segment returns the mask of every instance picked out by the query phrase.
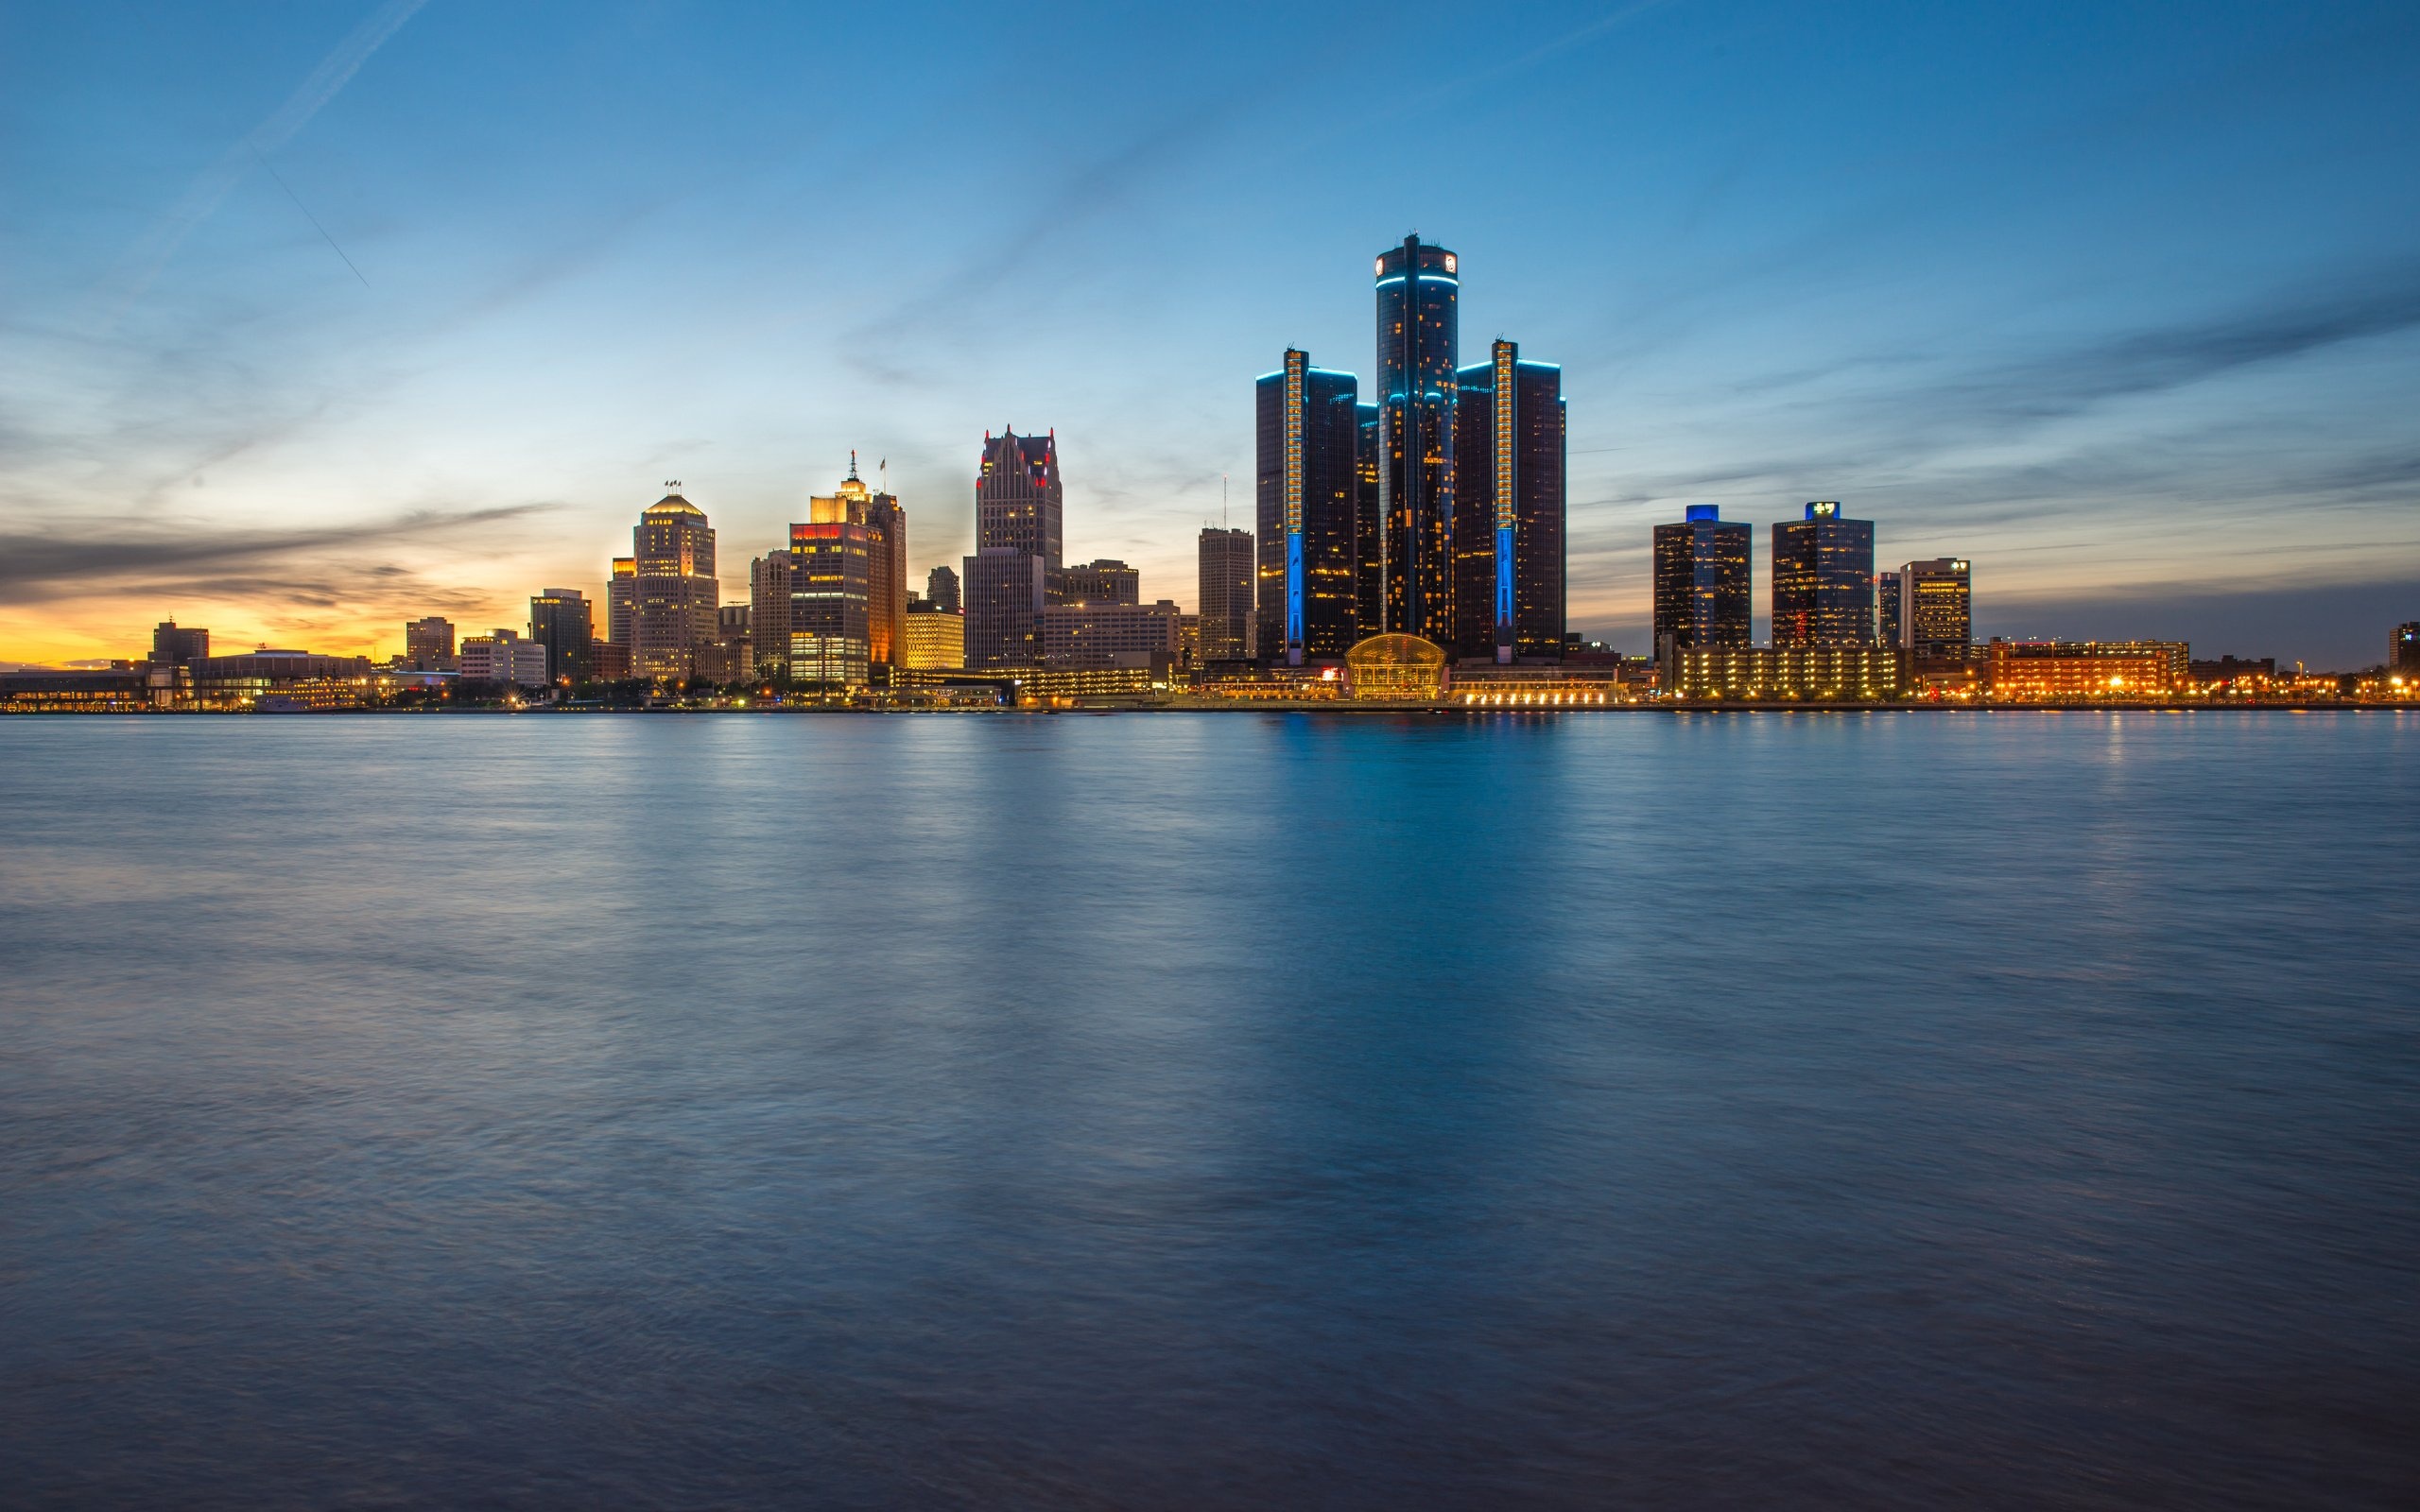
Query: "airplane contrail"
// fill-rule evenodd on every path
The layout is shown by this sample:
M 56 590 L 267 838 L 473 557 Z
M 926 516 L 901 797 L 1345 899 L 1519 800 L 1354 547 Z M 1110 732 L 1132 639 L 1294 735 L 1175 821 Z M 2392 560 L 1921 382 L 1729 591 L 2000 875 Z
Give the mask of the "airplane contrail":
M 329 53 L 278 109 L 198 175 L 177 205 L 157 222 L 123 261 L 104 329 L 114 324 L 160 274 L 189 234 L 211 217 L 252 164 L 294 138 L 344 87 L 374 54 L 427 0 L 386 0 Z

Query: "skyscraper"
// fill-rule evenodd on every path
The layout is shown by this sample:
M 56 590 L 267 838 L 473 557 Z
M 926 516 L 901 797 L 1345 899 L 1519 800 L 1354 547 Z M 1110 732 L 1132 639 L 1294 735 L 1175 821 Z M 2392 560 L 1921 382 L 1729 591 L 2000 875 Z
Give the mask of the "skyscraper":
M 1310 658 L 1341 658 L 1356 641 L 1357 377 L 1314 367 L 1305 352 L 1288 349 L 1282 369 L 1256 381 L 1257 641 L 1262 656 L 1298 666 Z
M 590 604 L 578 590 L 548 588 L 530 599 L 529 639 L 546 648 L 548 677 L 556 681 L 587 682 L 592 677 L 590 647 L 595 636 Z
M 892 494 L 873 491 L 859 477 L 856 452 L 851 453 L 849 473 L 833 495 L 810 499 L 811 520 L 823 523 L 839 521 L 861 525 L 873 532 L 868 542 L 868 663 L 886 667 L 895 664 L 895 649 L 906 611 L 908 572 L 905 512 Z
M 789 549 L 779 549 L 751 561 L 750 633 L 753 657 L 752 675 L 765 678 L 786 677 L 789 672 L 791 593 L 795 556 Z
M 1054 573 L 1062 567 L 1063 490 L 1053 432 L 1043 437 L 1019 437 L 1010 430 L 995 438 L 988 433 L 977 485 L 977 550 L 1003 547 L 1043 558 L 1047 570 Z
M 1653 533 L 1653 626 L 1657 656 L 1663 657 L 1668 643 L 1681 648 L 1747 644 L 1751 642 L 1753 527 L 1745 523 L 1720 523 L 1716 505 L 1686 506 L 1685 522 L 1655 526 Z
M 608 587 L 608 643 L 626 647 L 632 646 L 635 608 L 635 560 L 631 558 L 613 558 Z
M 1971 651 L 1971 574 L 1969 561 L 1962 558 L 1938 558 L 1906 563 L 1900 570 L 1901 608 L 1900 616 L 1901 644 L 1921 659 L 1964 659 Z
M 1040 662 L 1036 619 L 1062 565 L 1063 492 L 1054 435 L 1020 438 L 1010 430 L 996 438 L 988 434 L 977 483 L 977 553 L 965 558 L 966 653 L 969 666 L 1032 665 Z M 1023 558 L 1031 565 L 1012 563 L 1011 558 Z
M 1877 623 L 1876 639 L 1880 644 L 1892 646 L 1902 645 L 1900 616 L 1901 609 L 1901 576 L 1896 571 L 1879 573 L 1876 575 L 1874 598 Z
M 2391 637 L 2387 668 L 2391 673 L 2405 674 L 2420 673 L 2420 622 L 2407 622 L 2396 627 Z
M 1459 657 L 1561 659 L 1564 631 L 1565 419 L 1559 367 L 1519 360 L 1516 343 L 1499 339 L 1492 344 L 1490 362 L 1460 370 L 1456 406 L 1456 635 L 1450 648 Z
M 1204 527 L 1199 541 L 1199 595 L 1201 655 L 1202 661 L 1238 661 L 1251 655 L 1253 593 L 1253 536 L 1246 530 Z
M 838 688 L 864 688 L 869 680 L 873 558 L 880 541 L 873 528 L 848 518 L 845 500 L 814 499 L 811 511 L 819 518 L 790 526 L 791 553 L 789 627 L 789 670 L 793 682 Z
M 929 570 L 926 598 L 934 608 L 947 612 L 956 613 L 961 610 L 960 584 L 958 573 L 946 565 L 938 565 Z
M 631 631 L 635 673 L 644 678 L 682 680 L 693 675 L 695 651 L 715 640 L 719 590 L 715 574 L 715 535 L 703 512 L 681 495 L 677 490 L 646 509 L 634 532 L 633 606 Z
M 1844 518 L 1835 501 L 1807 502 L 1803 519 L 1773 524 L 1771 538 L 1772 568 L 1769 582 L 1773 644 L 1868 644 L 1874 641 L 1873 605 L 1874 542 L 1873 523 Z
M 1455 431 L 1458 352 L 1458 259 L 1451 251 L 1421 242 L 1415 233 L 1375 259 L 1379 476 L 1382 558 L 1381 626 L 1361 626 L 1364 634 L 1381 629 L 1420 635 L 1444 647 L 1455 636 L 1453 552 L 1457 501 Z
M 429 616 L 406 624 L 404 661 L 418 671 L 454 671 L 456 627 L 449 621 L 438 616 Z

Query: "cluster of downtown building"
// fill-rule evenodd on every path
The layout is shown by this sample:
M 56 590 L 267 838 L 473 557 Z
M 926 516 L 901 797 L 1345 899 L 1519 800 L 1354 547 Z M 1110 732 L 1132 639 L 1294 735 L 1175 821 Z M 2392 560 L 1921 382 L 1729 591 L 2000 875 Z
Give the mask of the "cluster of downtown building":
M 1591 704 L 1662 698 L 1887 700 L 1910 695 L 2052 699 L 2207 689 L 2318 693 L 2282 684 L 2272 662 L 2191 662 L 2182 643 L 1973 642 L 1972 564 L 1962 557 L 1912 560 L 1877 572 L 1875 525 L 1822 500 L 1770 529 L 1770 644 L 1752 644 L 1754 528 L 1702 504 L 1652 530 L 1652 658 L 1623 658 L 1565 630 L 1566 407 L 1560 369 L 1498 338 L 1477 364 L 1460 361 L 1461 259 L 1414 234 L 1373 260 L 1375 344 L 1372 387 L 1291 347 L 1254 385 L 1254 530 L 1202 528 L 1198 542 L 1198 611 L 1141 598 L 1139 573 L 1121 561 L 1064 562 L 1064 490 L 1057 435 L 986 434 L 973 476 L 974 550 L 911 593 L 907 511 L 895 495 L 862 480 L 853 453 L 847 476 L 750 565 L 747 602 L 722 603 L 715 529 L 676 482 L 639 516 L 629 556 L 613 558 L 600 603 L 579 589 L 547 588 L 530 598 L 527 626 L 463 638 L 438 615 L 406 625 L 403 654 L 385 662 L 273 648 L 212 657 L 208 630 L 163 623 L 148 659 L 85 673 L 29 674 L 0 687 L 9 708 L 328 708 L 478 690 L 507 698 L 611 686 L 679 693 L 704 684 L 745 698 L 995 704 L 1050 697 L 1169 694 L 1286 700 L 1350 696 L 1492 704 Z M 2378 692 L 2420 691 L 2420 623 L 2397 627 Z

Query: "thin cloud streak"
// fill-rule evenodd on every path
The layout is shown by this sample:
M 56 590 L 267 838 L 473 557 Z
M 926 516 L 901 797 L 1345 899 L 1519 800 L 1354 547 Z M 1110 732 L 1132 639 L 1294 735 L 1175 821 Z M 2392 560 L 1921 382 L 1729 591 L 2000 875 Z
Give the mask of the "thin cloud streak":
M 427 2 L 424 0 L 387 0 L 320 62 L 289 98 L 199 174 L 175 207 L 159 220 L 121 264 L 115 294 L 102 326 L 105 331 L 115 324 L 164 269 L 189 235 L 211 218 L 255 162 L 289 143 L 346 86 L 370 58 Z

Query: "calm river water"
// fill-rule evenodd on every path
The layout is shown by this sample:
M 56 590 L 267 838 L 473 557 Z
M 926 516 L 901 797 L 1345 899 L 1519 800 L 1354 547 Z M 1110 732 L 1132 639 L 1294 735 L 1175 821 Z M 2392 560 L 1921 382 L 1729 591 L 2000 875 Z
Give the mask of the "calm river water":
M 2409 1505 L 2420 1489 L 2420 714 L 450 717 L 0 720 L 0 1502 L 11 1506 L 2138 1506 Z

